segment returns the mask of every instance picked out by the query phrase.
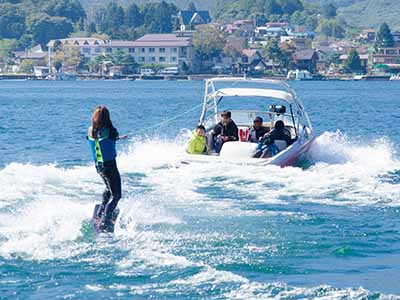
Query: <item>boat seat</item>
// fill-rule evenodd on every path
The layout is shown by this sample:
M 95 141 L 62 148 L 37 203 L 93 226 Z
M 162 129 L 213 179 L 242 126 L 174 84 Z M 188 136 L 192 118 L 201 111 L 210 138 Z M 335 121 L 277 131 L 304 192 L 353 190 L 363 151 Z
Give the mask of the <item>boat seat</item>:
M 276 145 L 279 150 L 280 151 L 281 151 L 287 148 L 287 146 L 288 146 L 286 141 L 284 140 L 275 140 L 274 144 Z
M 247 142 L 249 135 L 249 128 L 247 127 L 243 127 L 245 128 L 239 128 L 239 141 L 243 142 Z

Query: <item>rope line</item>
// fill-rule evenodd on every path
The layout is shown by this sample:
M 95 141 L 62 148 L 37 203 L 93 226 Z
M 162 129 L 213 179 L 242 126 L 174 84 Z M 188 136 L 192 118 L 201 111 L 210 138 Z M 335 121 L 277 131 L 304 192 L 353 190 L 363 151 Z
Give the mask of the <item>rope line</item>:
M 186 111 L 173 117 L 165 119 L 153 126 L 141 129 L 135 132 L 136 136 L 138 133 L 139 135 L 143 133 L 151 131 L 162 126 L 163 125 L 170 123 L 179 119 L 190 113 L 203 106 L 202 102 L 201 104 L 197 105 Z M 134 133 L 129 133 L 127 134 L 131 135 Z

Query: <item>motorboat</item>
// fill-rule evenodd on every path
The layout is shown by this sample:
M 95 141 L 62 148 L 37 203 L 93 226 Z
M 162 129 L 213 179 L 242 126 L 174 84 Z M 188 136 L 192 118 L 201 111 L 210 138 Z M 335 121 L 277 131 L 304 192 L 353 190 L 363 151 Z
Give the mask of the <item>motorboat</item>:
M 398 74 L 391 75 L 390 79 L 388 80 L 393 81 L 400 81 L 400 73 Z
M 309 71 L 305 70 L 301 70 L 297 69 L 298 70 L 292 70 L 288 72 L 287 76 L 287 80 L 313 80 L 313 76 L 312 75 Z
M 313 129 L 303 104 L 294 91 L 286 82 L 278 80 L 247 78 L 213 78 L 205 81 L 205 91 L 199 123 L 205 126 L 208 140 L 212 143 L 213 135 L 213 129 L 220 120 L 220 113 L 225 110 L 229 110 L 239 130 L 239 140 L 224 143 L 219 154 L 211 150 L 206 154 L 195 155 L 186 153 L 181 161 L 183 163 L 228 161 L 243 164 L 291 166 L 295 164 L 301 156 L 307 152 L 314 139 Z M 250 128 L 256 116 L 264 119 L 263 126 L 272 130 L 279 119 L 285 123 L 285 129 L 289 134 L 293 142 L 289 145 L 281 141 L 274 141 L 280 152 L 272 157 L 264 158 L 254 158 L 254 153 L 258 144 L 247 142 Z

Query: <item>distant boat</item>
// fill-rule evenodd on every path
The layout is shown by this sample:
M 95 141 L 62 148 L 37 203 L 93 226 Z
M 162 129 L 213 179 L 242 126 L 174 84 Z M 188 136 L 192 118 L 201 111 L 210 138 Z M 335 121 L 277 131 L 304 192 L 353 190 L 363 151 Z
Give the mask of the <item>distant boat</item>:
M 68 73 L 64 73 L 60 72 L 58 73 L 49 75 L 46 79 L 48 80 L 61 81 L 75 81 L 77 80 L 77 76 L 74 74 Z
M 312 74 L 309 71 L 305 70 L 298 70 L 298 69 L 294 71 L 294 70 L 288 72 L 287 76 L 287 80 L 312 80 L 313 78 Z
M 353 77 L 353 80 L 357 80 L 374 81 L 385 81 L 390 80 L 391 77 L 389 75 L 385 75 L 381 74 L 382 75 L 357 75 Z
M 355 75 L 353 78 L 353 80 L 360 81 L 361 80 L 365 80 L 365 75 Z
M 393 75 L 392 75 L 389 80 L 392 81 L 399 81 L 400 79 L 400 73 L 397 74 Z

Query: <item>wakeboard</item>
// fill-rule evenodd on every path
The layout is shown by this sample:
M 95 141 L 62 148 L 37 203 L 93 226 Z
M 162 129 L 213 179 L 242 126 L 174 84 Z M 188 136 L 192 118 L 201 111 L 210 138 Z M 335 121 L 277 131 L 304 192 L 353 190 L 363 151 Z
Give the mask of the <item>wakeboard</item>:
M 101 206 L 100 204 L 96 204 L 94 209 L 93 216 L 93 226 L 97 233 L 113 233 L 115 229 L 115 224 L 118 217 L 119 213 L 120 212 L 118 208 L 115 209 L 112 215 L 111 221 L 111 225 L 106 228 L 100 228 L 101 222 L 101 218 L 98 217 L 98 212 Z

